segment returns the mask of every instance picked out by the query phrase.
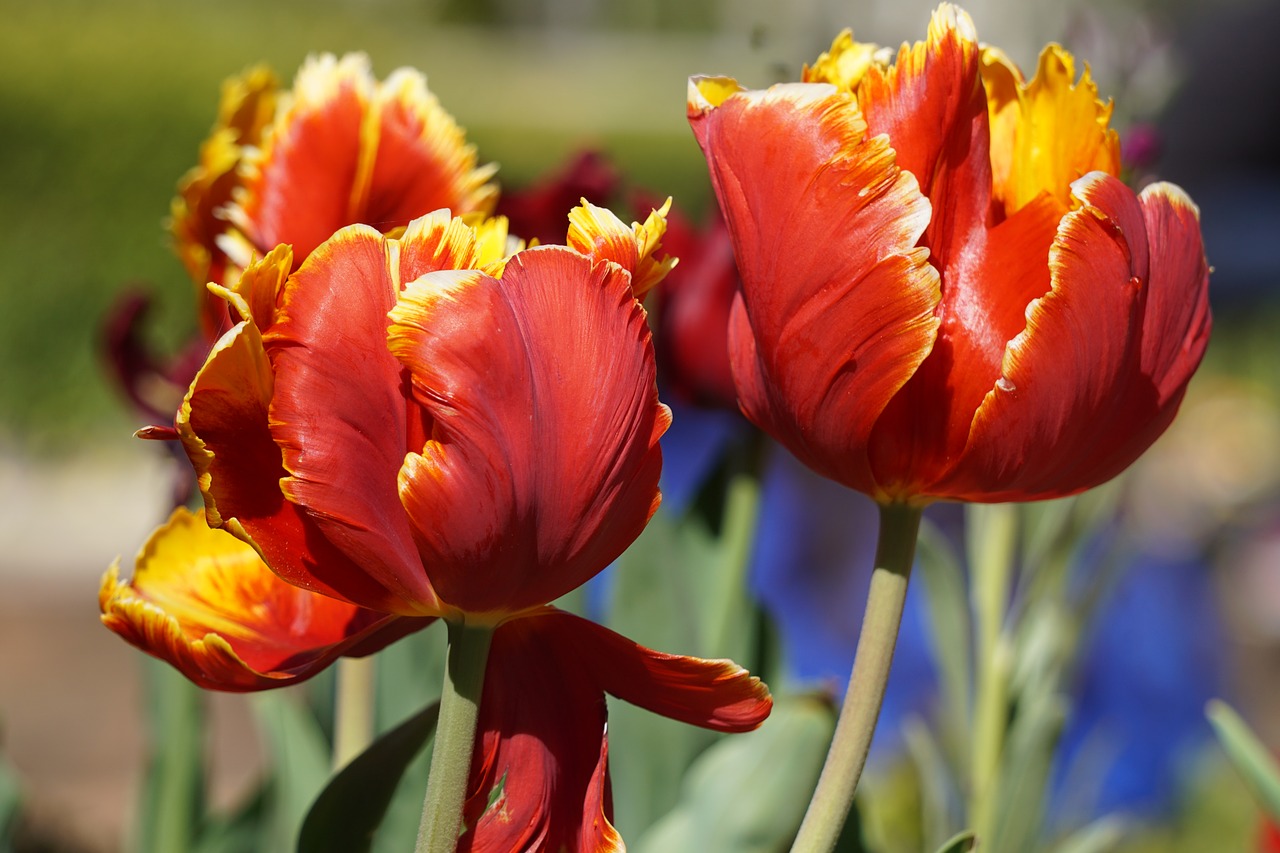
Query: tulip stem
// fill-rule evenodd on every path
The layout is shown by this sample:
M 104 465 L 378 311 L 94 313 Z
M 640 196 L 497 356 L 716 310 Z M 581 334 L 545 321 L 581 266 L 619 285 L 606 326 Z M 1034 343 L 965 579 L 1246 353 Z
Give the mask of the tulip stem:
M 422 816 L 415 853 L 450 853 L 455 850 L 462 823 L 462 812 L 466 796 L 485 670 L 494 627 L 449 622 L 446 672 Z
M 827 853 L 835 848 L 850 808 L 869 750 L 886 687 L 906 595 L 923 508 L 901 504 L 882 504 L 876 557 L 865 612 L 848 687 L 828 754 L 812 799 L 792 848 L 793 853 Z
M 374 730 L 374 709 L 375 659 L 371 656 L 360 658 L 340 658 L 337 663 L 336 674 L 334 735 L 332 755 L 332 770 L 336 772 L 344 767 L 367 748 L 372 741 Z

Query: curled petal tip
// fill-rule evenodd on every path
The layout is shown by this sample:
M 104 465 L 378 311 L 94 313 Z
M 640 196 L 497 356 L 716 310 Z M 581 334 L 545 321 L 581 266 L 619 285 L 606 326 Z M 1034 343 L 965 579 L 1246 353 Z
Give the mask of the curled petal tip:
M 730 77 L 708 76 L 693 76 L 689 78 L 687 107 L 690 116 L 701 114 L 721 105 L 724 101 L 734 94 L 745 90 L 736 80 Z

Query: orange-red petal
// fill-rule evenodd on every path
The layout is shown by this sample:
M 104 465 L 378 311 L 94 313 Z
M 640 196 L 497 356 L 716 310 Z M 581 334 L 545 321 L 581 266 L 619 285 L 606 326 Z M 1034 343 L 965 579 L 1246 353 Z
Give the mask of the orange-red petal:
M 549 607 L 500 625 L 493 639 L 480 711 L 479 732 L 464 816 L 471 830 L 460 838 L 459 851 L 502 853 L 513 850 L 563 850 L 586 853 L 622 850 L 622 842 L 610 823 L 612 810 L 607 771 L 606 692 L 673 718 L 722 731 L 744 731 L 760 725 L 772 706 L 767 689 L 743 670 L 725 661 L 706 661 L 654 652 L 578 617 Z
M 298 72 L 289 103 L 268 130 L 263 147 L 246 160 L 244 186 L 230 215 L 254 251 L 261 253 L 281 242 L 292 244 L 299 261 L 343 226 L 363 222 L 384 233 L 403 226 L 416 217 L 443 207 L 458 213 L 492 210 L 497 189 L 487 182 L 494 169 L 477 168 L 475 150 L 464 143 L 462 131 L 428 91 L 423 76 L 408 69 L 397 70 L 381 85 L 373 78 L 365 55 L 351 54 L 339 59 L 329 55 L 310 58 Z
M 318 526 L 282 493 L 279 482 L 286 476 L 282 453 L 271 434 L 270 415 L 274 385 L 272 369 L 256 324 L 246 319 L 216 343 L 191 386 L 177 418 L 177 431 L 193 464 L 212 524 L 226 527 L 254 544 L 276 573 L 296 585 L 389 612 L 405 608 L 387 588 L 369 576 L 325 538 Z M 281 272 L 270 257 L 249 271 L 248 275 L 262 274 L 262 288 L 271 289 L 270 270 Z M 233 294 L 244 308 L 258 299 L 246 300 L 243 294 Z
M 133 577 L 128 583 L 118 580 L 118 563 L 103 578 L 99 600 L 103 623 L 130 643 L 174 666 L 201 687 L 233 691 L 259 690 L 302 681 L 320 671 L 340 655 L 367 654 L 429 623 L 429 619 L 401 618 L 371 611 L 292 586 L 273 575 L 253 548 L 226 532 L 209 527 L 201 515 L 178 507 L 167 522 L 153 533 L 138 555 Z
M 471 613 L 512 612 L 545 603 L 580 585 L 607 565 L 641 532 L 658 503 L 657 481 L 662 459 L 656 442 L 669 423 L 669 413 L 657 399 L 653 353 L 643 311 L 632 296 L 629 275 L 613 264 L 600 264 L 563 247 L 546 246 L 520 252 L 506 265 L 501 281 L 477 271 L 429 274 L 408 285 L 391 313 L 390 348 L 411 374 L 415 399 L 432 415 L 433 433 L 420 452 L 409 454 L 400 473 L 400 497 L 414 527 L 423 562 L 442 601 Z
M 1073 191 L 1081 206 L 1063 219 L 1049 257 L 1053 290 L 1028 306 L 1026 330 L 1009 343 L 1001 375 L 975 415 L 968 445 L 955 471 L 931 489 L 935 495 L 975 501 L 1025 500 L 1069 495 L 1108 480 L 1129 465 L 1167 427 L 1204 352 L 1209 334 L 1208 277 L 1196 210 L 1184 193 L 1169 185 L 1154 185 L 1137 197 L 1118 180 L 1097 171 L 1076 182 Z
M 931 350 L 938 323 L 939 275 L 917 243 L 930 221 L 930 208 L 914 177 L 900 169 L 885 137 L 870 137 L 855 99 L 824 84 L 784 84 L 763 92 L 735 91 L 731 80 L 693 80 L 690 87 L 689 119 L 709 164 L 712 181 L 732 237 L 742 280 L 742 296 L 731 319 L 730 348 L 743 412 L 815 470 L 873 495 L 878 492 L 864 448 L 876 418 Z
M 387 313 L 396 302 L 398 285 L 389 266 L 384 237 L 367 226 L 350 226 L 316 249 L 284 285 L 277 322 L 264 334 L 264 344 L 273 364 L 274 382 L 270 410 L 270 433 L 282 452 L 287 475 L 278 488 L 303 511 L 331 544 L 391 595 L 395 602 L 358 601 L 402 613 L 434 613 L 438 602 L 418 559 L 411 530 L 396 493 L 396 477 L 412 439 L 420 441 L 422 428 L 407 399 L 407 378 L 386 345 Z

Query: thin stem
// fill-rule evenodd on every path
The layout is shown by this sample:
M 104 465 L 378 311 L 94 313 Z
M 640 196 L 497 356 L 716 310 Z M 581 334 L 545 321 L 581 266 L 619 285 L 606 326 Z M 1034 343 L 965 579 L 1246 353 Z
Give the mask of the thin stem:
M 450 853 L 455 850 L 461 825 L 486 664 L 495 626 L 478 626 L 449 622 L 446 673 L 422 816 L 415 853 Z
M 897 504 L 880 506 L 880 524 L 876 560 L 849 684 L 831 745 L 813 797 L 793 845 L 792 853 L 825 853 L 834 849 L 845 821 L 868 754 L 885 691 L 905 601 L 922 511 L 920 507 Z
M 374 688 L 376 668 L 373 655 L 361 658 L 340 658 L 337 664 L 333 753 L 332 758 L 332 768 L 335 772 L 343 767 L 367 748 L 372 741 L 374 730 Z

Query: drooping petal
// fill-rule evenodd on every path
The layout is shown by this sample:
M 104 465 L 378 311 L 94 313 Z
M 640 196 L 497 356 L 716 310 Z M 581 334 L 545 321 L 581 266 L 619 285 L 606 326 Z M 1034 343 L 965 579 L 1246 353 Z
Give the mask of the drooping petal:
M 732 81 L 694 79 L 690 85 L 689 119 L 709 164 L 712 180 L 732 238 L 744 287 L 733 315 L 730 337 L 734 375 L 744 413 L 814 469 L 861 491 L 879 493 L 865 457 L 865 444 L 876 418 L 928 354 L 938 325 L 933 311 L 940 297 L 938 272 L 928 263 L 928 249 L 915 248 L 929 221 L 930 208 L 913 177 L 895 166 L 894 153 L 884 137 L 869 137 L 854 98 L 823 84 L 784 84 L 763 92 L 741 92 Z
M 402 618 L 368 610 L 292 586 L 275 577 L 252 548 L 227 532 L 208 527 L 202 516 L 180 507 L 150 538 L 139 553 L 131 582 L 119 581 L 117 562 L 104 576 L 100 591 L 100 608 L 104 624 L 132 644 L 169 663 L 203 688 L 233 691 L 259 690 L 306 680 L 343 654 L 367 654 L 429 623 L 431 619 Z
M 501 282 L 477 271 L 429 274 L 408 285 L 391 314 L 390 349 L 411 373 L 415 398 L 433 417 L 433 434 L 419 453 L 410 453 L 400 474 L 400 497 L 413 523 L 423 562 L 442 601 L 471 613 L 512 612 L 550 601 L 595 575 L 639 535 L 658 503 L 657 482 L 662 459 L 656 441 L 669 423 L 669 412 L 657 399 L 652 348 L 644 314 L 631 293 L 629 275 L 614 264 L 600 264 L 563 247 L 546 246 L 519 253 L 506 265 Z
M 509 853 L 513 851 L 552 850 L 574 853 L 606 853 L 625 849 L 612 823 L 612 806 L 607 764 L 605 692 L 577 665 L 575 653 L 562 658 L 556 629 L 566 620 L 536 616 L 509 621 L 498 628 L 490 649 L 464 817 L 468 829 L 458 841 L 459 853 Z
M 594 623 L 564 612 L 547 611 L 538 630 L 546 634 L 560 660 L 573 658 L 592 681 L 610 695 L 674 720 L 723 732 L 742 732 L 754 730 L 766 719 L 772 707 L 772 698 L 766 685 L 730 660 L 709 660 L 654 651 Z
M 1050 254 L 1053 290 L 1029 306 L 1026 330 L 1010 342 L 1003 363 L 1003 373 L 976 414 L 965 455 L 951 475 L 931 489 L 933 494 L 974 501 L 1024 500 L 1062 496 L 1089 488 L 1117 475 L 1159 436 L 1174 416 L 1190 378 L 1205 351 L 1209 331 L 1208 276 L 1195 208 L 1181 191 L 1169 185 L 1154 185 L 1137 197 L 1118 180 L 1097 171 L 1076 182 L 1072 189 L 1081 206 L 1063 219 Z
M 278 488 L 307 515 L 330 543 L 399 601 L 390 611 L 433 613 L 438 602 L 418 560 L 412 534 L 396 493 L 396 478 L 412 436 L 418 442 L 422 428 L 407 399 L 407 378 L 386 346 L 387 313 L 395 303 L 399 287 L 389 263 L 384 237 L 366 226 L 350 226 L 316 249 L 283 287 L 277 321 L 263 336 L 274 374 L 270 413 L 270 433 L 280 448 L 288 474 Z
M 672 718 L 722 731 L 744 731 L 756 728 L 767 716 L 773 703 L 765 686 L 728 661 L 706 661 L 652 651 L 579 617 L 549 607 L 501 624 L 493 639 L 480 711 L 479 732 L 464 817 L 472 830 L 460 839 L 459 851 L 562 850 L 592 852 L 622 850 L 621 840 L 612 826 L 607 760 L 605 692 Z

